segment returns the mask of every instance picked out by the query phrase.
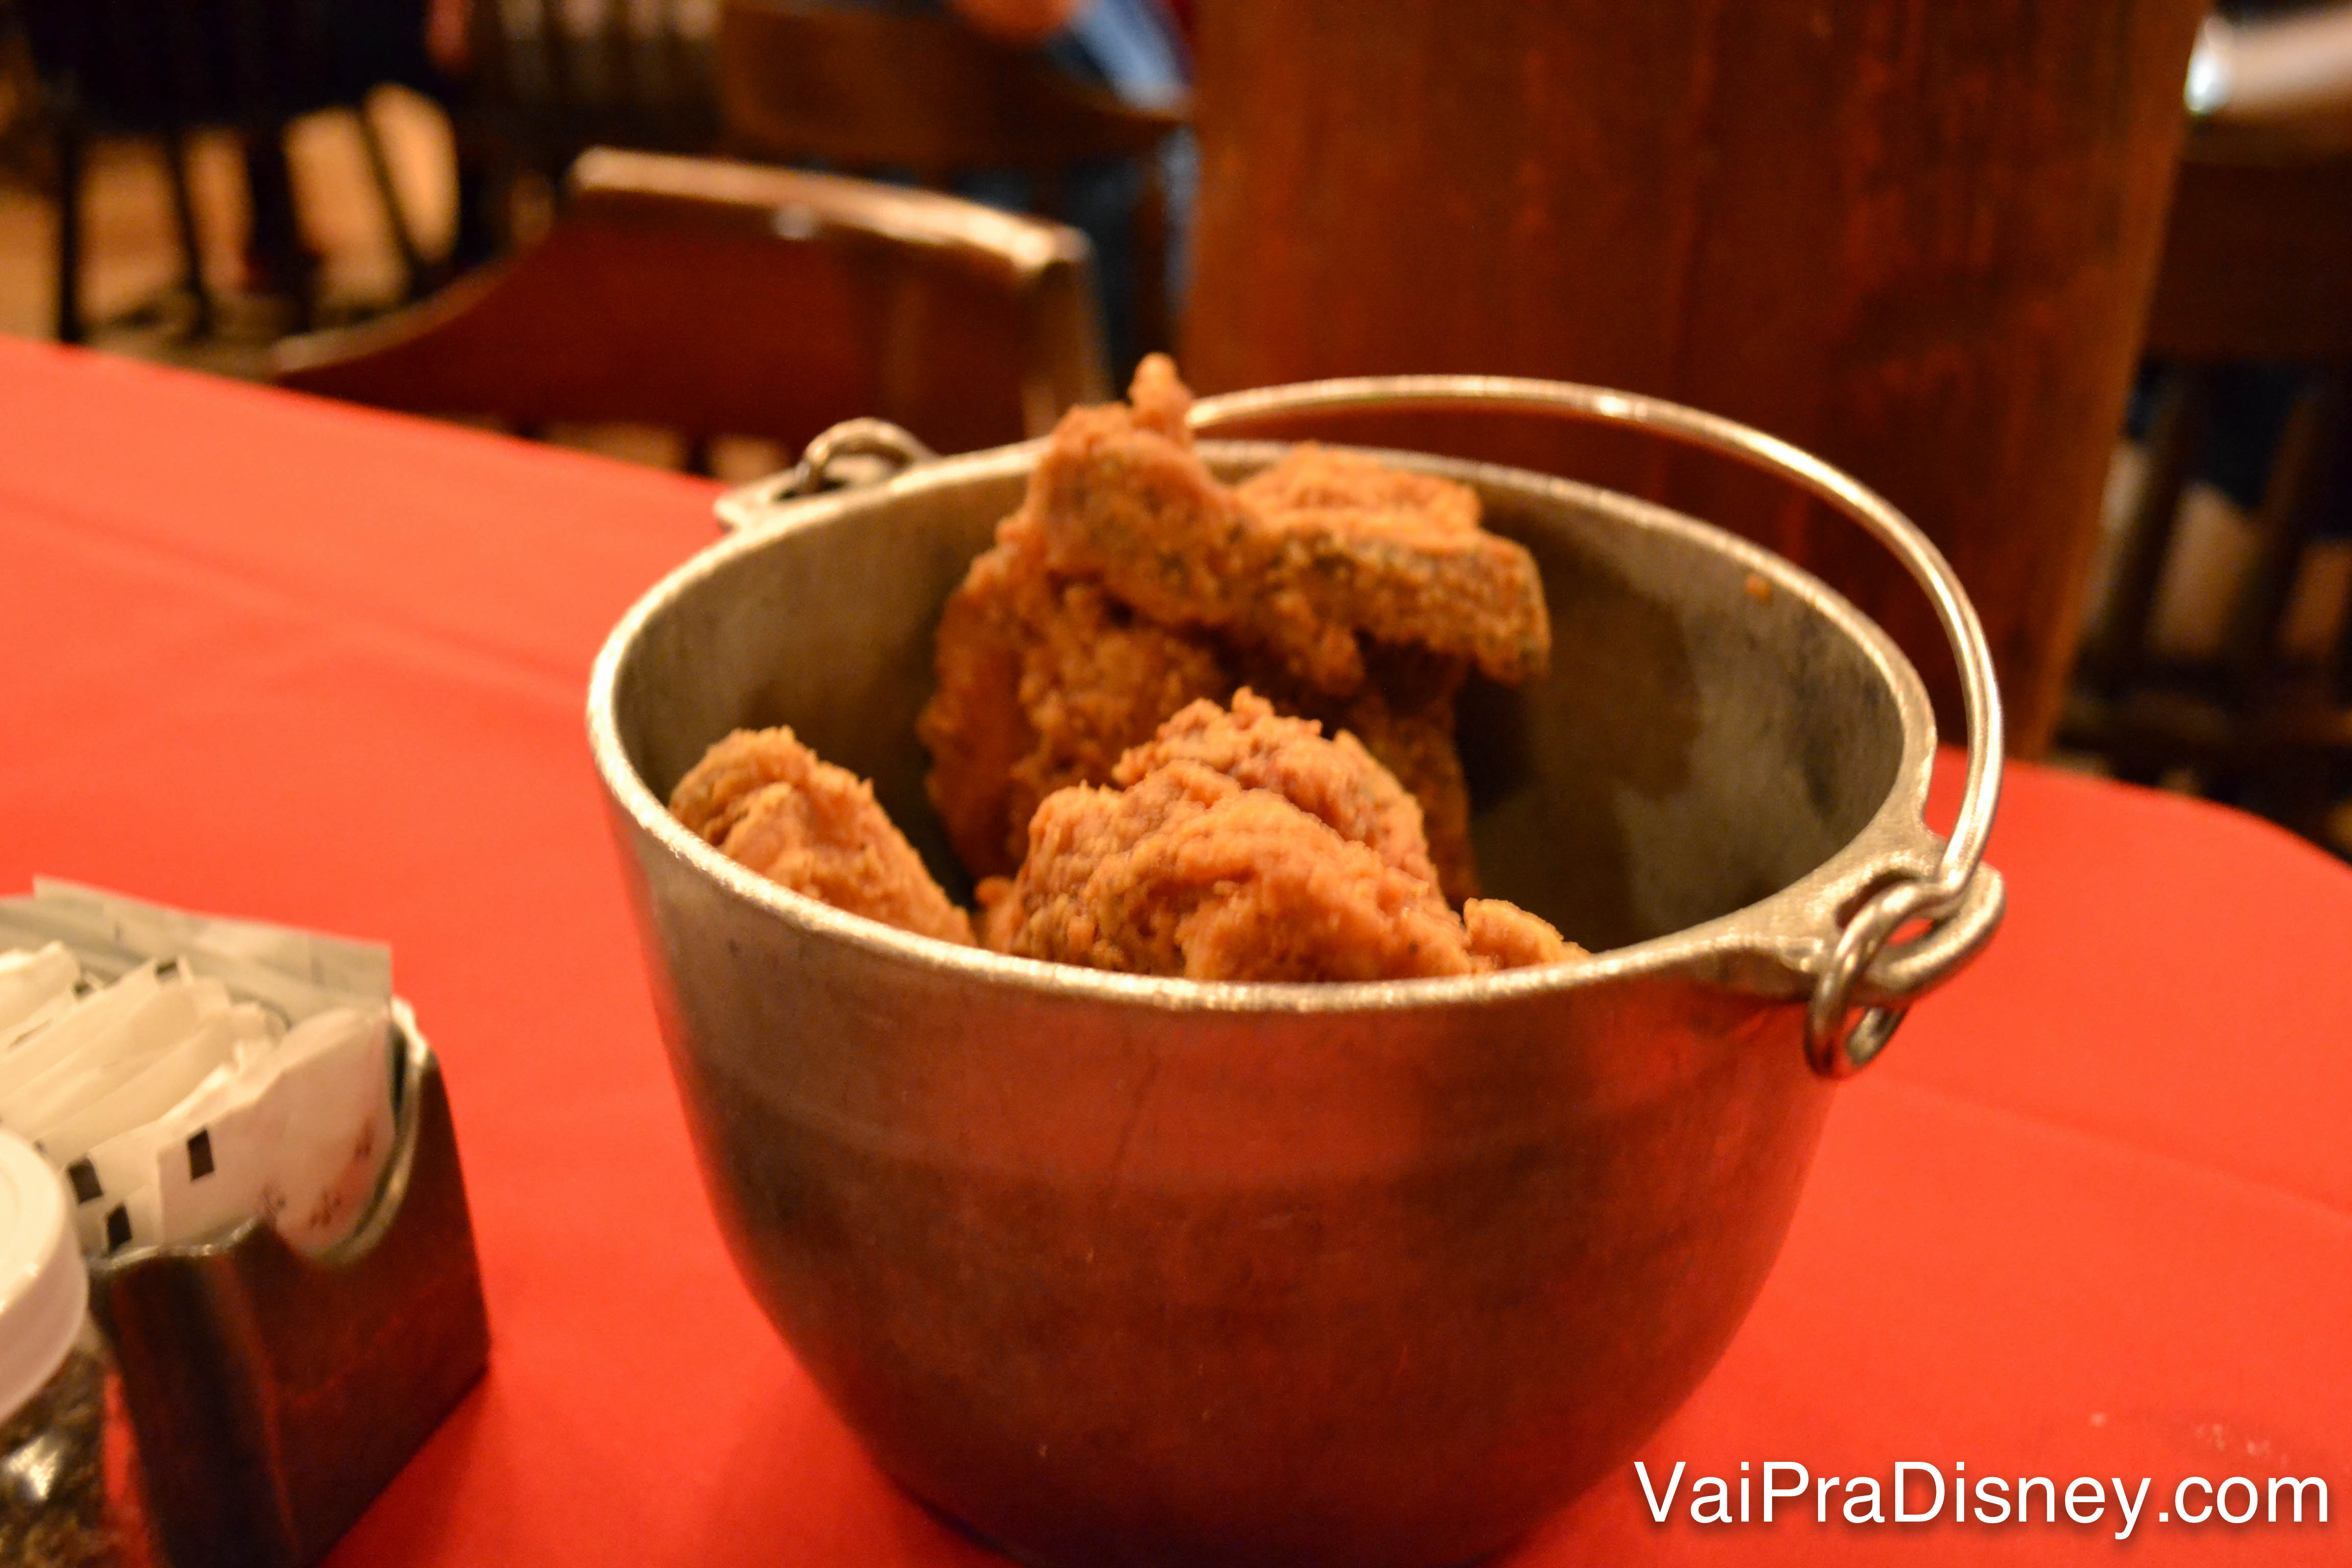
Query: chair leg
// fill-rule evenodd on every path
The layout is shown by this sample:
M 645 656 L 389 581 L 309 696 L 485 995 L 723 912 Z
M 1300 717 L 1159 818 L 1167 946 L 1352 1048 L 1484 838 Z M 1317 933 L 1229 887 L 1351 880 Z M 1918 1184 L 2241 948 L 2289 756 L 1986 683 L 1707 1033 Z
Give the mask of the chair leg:
M 2211 393 L 2206 375 L 2194 367 L 2176 367 L 2163 373 L 2157 413 L 2146 444 L 2146 469 L 2125 532 L 2113 587 L 2103 621 L 2084 655 L 2083 670 L 2093 689 L 2112 695 L 2129 684 L 2145 658 L 2147 631 L 2176 528 L 2179 503 L 2189 481 L 2210 417 Z
M 163 150 L 176 231 L 182 255 L 183 285 L 193 301 L 192 336 L 209 336 L 215 323 L 203 270 L 201 240 L 188 174 L 186 137 L 175 131 L 165 135 Z
M 81 343 L 85 335 L 80 290 L 83 244 L 82 219 L 83 180 L 86 147 L 84 132 L 76 116 L 68 110 L 58 121 L 55 143 L 58 195 L 56 261 L 56 337 L 62 343 Z
M 2347 392 L 2341 378 L 2323 374 L 2308 383 L 2292 407 L 2256 521 L 2260 542 L 2253 571 L 2234 608 L 2224 658 L 2241 702 L 2261 697 L 2277 660 L 2279 630 L 2305 555 L 2315 509 L 2328 482 L 2336 458 L 2334 440 L 2346 417 Z
M 2322 689 L 2325 701 L 2336 708 L 2352 708 L 2352 601 L 2339 607 L 2333 646 L 2325 661 Z M 2328 444 L 2332 456 L 2329 472 L 2340 494 L 2352 494 L 2352 472 L 2347 472 L 2345 466 L 2352 463 L 2352 397 L 2340 381 L 2334 413 L 2334 428 Z
M 390 233 L 402 267 L 401 300 L 405 302 L 417 298 L 425 273 L 425 265 L 398 191 L 383 141 L 364 102 L 356 107 L 356 115 L 368 166 L 384 209 Z
M 257 292 L 280 296 L 294 306 L 297 331 L 309 331 L 315 319 L 315 292 L 320 263 L 301 231 L 298 200 L 286 148 L 288 123 L 282 120 L 266 119 L 247 124 L 243 138 L 250 216 L 247 250 L 247 269 Z
M 2352 706 L 2352 604 L 2347 604 L 2340 610 L 2333 651 L 2328 666 L 2326 689 L 2330 702 L 2336 707 Z

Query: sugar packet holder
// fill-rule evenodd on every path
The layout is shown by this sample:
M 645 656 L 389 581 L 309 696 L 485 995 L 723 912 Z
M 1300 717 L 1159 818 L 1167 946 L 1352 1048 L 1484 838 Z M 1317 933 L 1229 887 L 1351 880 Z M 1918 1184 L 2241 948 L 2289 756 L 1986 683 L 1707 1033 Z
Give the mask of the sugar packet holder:
M 437 1426 L 487 1366 L 488 1337 L 477 1256 L 445 1085 L 436 1062 L 404 1006 L 393 1009 L 391 1152 L 366 1217 L 340 1243 L 306 1257 L 259 1215 L 198 1242 L 128 1248 L 91 1263 L 92 1309 L 111 1342 L 143 1465 L 150 1507 L 169 1568 L 303 1568 L 322 1557 Z

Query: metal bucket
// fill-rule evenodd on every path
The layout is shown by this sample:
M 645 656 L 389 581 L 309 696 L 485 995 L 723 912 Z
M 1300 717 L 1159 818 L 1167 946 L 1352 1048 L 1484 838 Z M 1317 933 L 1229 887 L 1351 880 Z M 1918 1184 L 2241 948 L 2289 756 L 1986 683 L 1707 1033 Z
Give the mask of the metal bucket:
M 2000 719 L 1984 639 L 1947 566 L 1909 524 L 1849 479 L 1756 432 L 1655 401 L 1549 383 L 1402 377 L 1287 388 L 1203 402 L 1195 424 L 1362 406 L 1506 406 L 1621 425 L 1734 455 L 1830 501 L 1885 540 L 1930 591 L 1958 653 L 1970 708 L 1969 790 L 1948 844 L 1923 824 L 1935 726 L 1918 679 L 1884 635 L 1816 580 L 1720 531 L 1622 496 L 1513 469 L 1391 454 L 1478 489 L 1491 526 L 1535 552 L 1557 632 L 1549 678 L 1465 699 L 1461 734 L 1488 890 L 1532 908 L 1599 952 L 1590 963 L 1470 978 L 1317 986 L 1194 983 L 1086 971 L 949 946 L 836 911 L 744 871 L 674 823 L 662 801 L 707 745 L 733 727 L 788 722 L 824 756 L 861 773 L 953 891 L 964 887 L 925 800 L 914 719 L 931 685 L 931 631 L 943 599 L 1022 492 L 1034 445 L 918 464 L 867 488 L 779 500 L 828 465 L 816 450 L 791 481 L 723 504 L 747 529 L 673 573 L 623 619 L 595 665 L 589 713 L 671 1060 L 713 1204 L 745 1280 L 807 1370 L 883 1467 L 921 1500 L 1017 1555 L 1049 1563 L 1450 1564 L 1507 1543 L 1625 1459 L 1714 1364 L 1774 1261 L 1837 1077 L 1868 1061 L 1908 1001 L 1966 963 L 1999 922 L 2000 880 L 1978 862 L 1999 784 Z M 1202 441 L 1203 457 L 1228 479 L 1271 461 L 1272 445 Z

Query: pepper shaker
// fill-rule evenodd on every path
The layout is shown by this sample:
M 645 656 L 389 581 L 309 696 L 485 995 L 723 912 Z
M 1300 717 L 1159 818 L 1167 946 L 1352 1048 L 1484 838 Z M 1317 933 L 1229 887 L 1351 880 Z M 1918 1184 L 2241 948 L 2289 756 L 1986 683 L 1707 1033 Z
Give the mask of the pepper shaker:
M 151 1568 L 155 1561 L 132 1436 L 110 1359 L 89 1315 L 87 1279 L 67 1195 L 58 1175 L 28 1143 L 0 1131 L 0 1562 L 15 1568 Z

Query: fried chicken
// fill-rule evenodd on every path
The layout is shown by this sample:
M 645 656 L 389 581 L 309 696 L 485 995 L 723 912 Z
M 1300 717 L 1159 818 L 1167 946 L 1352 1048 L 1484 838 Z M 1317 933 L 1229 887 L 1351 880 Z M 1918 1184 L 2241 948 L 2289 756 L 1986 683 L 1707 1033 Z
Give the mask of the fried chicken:
M 1477 898 L 1465 783 L 1453 737 L 1456 698 L 1472 668 L 1510 683 L 1540 671 L 1549 654 L 1549 626 L 1532 556 L 1481 528 L 1477 496 L 1463 486 L 1347 452 L 1305 445 L 1237 488 L 1220 485 L 1192 449 L 1190 393 L 1163 355 L 1139 368 L 1127 404 L 1071 411 L 1045 446 L 1024 500 L 946 603 L 936 637 L 937 688 L 917 723 L 933 763 L 926 785 L 957 853 L 979 879 L 977 920 L 952 906 L 861 780 L 818 759 L 786 729 L 730 734 L 677 784 L 671 808 L 688 827 L 745 866 L 836 907 L 930 936 L 1031 957 L 1144 973 L 1245 981 L 1364 980 L 1471 973 L 1576 958 L 1583 951 L 1515 905 Z
M 1463 931 L 1432 884 L 1396 869 L 1366 845 L 1343 838 L 1328 826 L 1271 791 L 1250 789 L 1196 763 L 1179 761 L 1121 792 L 1079 785 L 1047 797 L 1032 822 L 1032 849 L 1011 892 L 1022 917 L 1005 949 L 1013 954 L 1115 970 L 1213 980 L 1300 981 L 1356 980 L 1465 973 L 1474 969 Z
M 1125 604 L 1170 626 L 1202 626 L 1266 653 L 1302 682 L 1338 698 L 1351 695 L 1366 679 L 1360 636 L 1467 658 L 1495 679 L 1515 684 L 1543 669 L 1550 632 L 1535 563 L 1523 547 L 1477 528 L 1475 496 L 1445 479 L 1385 471 L 1368 459 L 1306 447 L 1237 490 L 1220 486 L 1191 449 L 1118 404 L 1068 412 L 1038 461 L 1020 515 L 1044 539 L 1048 566 L 1065 575 L 1096 578 Z
M 1188 702 L 1252 686 L 1281 710 L 1352 732 L 1417 798 L 1441 889 L 1456 903 L 1478 892 L 1465 784 L 1453 739 L 1454 697 L 1473 661 L 1506 680 L 1523 678 L 1549 658 L 1549 626 L 1529 556 L 1480 529 L 1475 494 L 1445 479 L 1391 468 L 1366 456 L 1307 446 L 1233 490 L 1218 485 L 1191 450 L 1190 395 L 1165 356 L 1150 355 L 1138 370 L 1127 405 L 1073 411 L 1055 437 L 1026 500 L 948 601 L 937 632 L 938 686 L 918 725 L 934 762 L 927 785 L 960 858 L 977 877 L 1011 872 L 1026 850 L 1028 820 L 1044 796 L 1070 784 L 1108 784 L 1111 762 Z
M 1545 922 L 1509 905 L 1474 900 L 1475 928 L 1453 915 L 1434 882 L 1415 801 L 1351 736 L 1325 739 L 1315 721 L 1285 718 L 1244 688 L 1229 711 L 1205 700 L 1190 705 L 1113 768 L 1119 790 L 1077 785 L 1047 796 L 1031 821 L 1029 851 L 1013 882 L 984 889 L 982 927 L 990 946 L 1019 955 L 1108 969 L 1210 980 L 1345 981 L 1463 974 L 1577 955 Z
M 917 725 L 933 763 L 926 785 L 961 860 L 978 877 L 1008 874 L 1025 853 L 1029 819 L 1046 795 L 1073 784 L 1108 784 L 1117 758 L 1192 700 L 1229 699 L 1239 682 L 1229 660 L 1202 633 L 1172 630 L 1137 616 L 1092 584 L 1053 578 L 1017 528 L 1007 526 L 1007 542 L 980 557 L 947 604 L 936 637 L 937 686 Z M 1454 742 L 1454 697 L 1465 672 L 1463 663 L 1377 646 L 1370 650 L 1372 677 L 1351 699 L 1332 699 L 1274 668 L 1244 667 L 1239 677 L 1265 689 L 1277 711 L 1318 719 L 1331 731 L 1348 731 L 1416 797 L 1441 890 L 1455 904 L 1479 891 L 1468 826 L 1468 795 Z
M 1349 732 L 1412 794 L 1422 808 L 1423 830 L 1442 892 L 1455 906 L 1481 890 L 1470 833 L 1468 788 L 1454 740 L 1455 699 L 1466 674 L 1465 662 L 1385 645 L 1366 645 L 1368 680 L 1352 698 L 1334 700 L 1262 661 L 1242 660 L 1241 678 L 1272 702 L 1276 711 L 1318 721 L 1328 733 Z
M 1195 763 L 1247 788 L 1271 790 L 1349 840 L 1370 847 L 1388 866 L 1427 883 L 1437 880 L 1426 847 L 1421 807 L 1390 771 L 1377 764 L 1355 736 L 1342 732 L 1326 741 L 1316 721 L 1282 716 L 1246 687 L 1235 691 L 1228 709 L 1209 701 L 1194 702 L 1167 721 L 1150 741 L 1125 753 L 1111 771 L 1112 781 L 1129 788 L 1176 762 Z
M 1507 900 L 1471 899 L 1462 911 L 1469 949 L 1480 972 L 1519 968 L 1569 961 L 1589 956 L 1585 948 L 1565 940 L 1550 923 Z
M 671 810 L 682 824 L 742 866 L 836 908 L 914 932 L 967 945 L 974 942 L 970 918 L 952 904 L 873 796 L 871 785 L 845 770 L 821 761 L 786 728 L 735 731 L 714 745 L 672 791 Z
M 989 877 L 979 887 L 978 940 L 995 951 L 1091 967 L 1214 980 L 1345 981 L 1483 973 L 1581 956 L 1544 921 L 1505 902 L 1473 899 L 1458 919 L 1438 892 L 1415 799 L 1349 734 L 1326 739 L 1316 721 L 1286 717 L 1244 688 L 1228 709 L 1195 700 L 1109 768 L 1117 790 L 1080 784 L 1048 795 L 1031 821 L 1029 851 L 1016 878 Z M 671 810 L 686 826 L 747 868 L 835 907 L 923 935 L 970 945 L 976 939 L 972 918 L 953 906 L 874 799 L 870 784 L 817 757 L 787 729 L 736 731 L 713 746 L 672 792 Z
M 1158 434 L 1189 452 L 1193 445 L 1189 421 L 1193 395 L 1179 376 L 1172 360 L 1164 353 L 1152 353 L 1141 360 L 1131 380 L 1129 401 L 1137 427 Z
M 936 639 L 937 686 L 917 725 L 934 763 L 926 785 L 957 853 L 975 877 L 1013 871 L 1026 849 L 1030 816 L 1045 796 L 1071 784 L 1103 784 L 1124 751 L 1150 738 L 1163 720 L 1198 698 L 1223 698 L 1234 685 L 1215 648 L 1202 636 L 1168 628 L 1136 615 L 1092 583 L 1051 576 L 1034 534 L 1008 521 L 996 548 L 978 558 L 943 611 Z
M 1475 492 L 1447 479 L 1391 467 L 1369 455 L 1305 443 L 1296 447 L 1276 464 L 1235 487 L 1236 495 L 1265 516 L 1291 530 L 1323 526 L 1338 531 L 1370 526 L 1401 536 L 1419 536 L 1433 540 L 1472 535 L 1479 529 L 1480 509 Z

